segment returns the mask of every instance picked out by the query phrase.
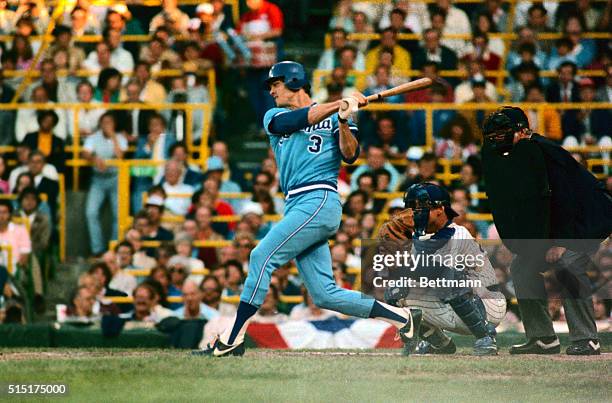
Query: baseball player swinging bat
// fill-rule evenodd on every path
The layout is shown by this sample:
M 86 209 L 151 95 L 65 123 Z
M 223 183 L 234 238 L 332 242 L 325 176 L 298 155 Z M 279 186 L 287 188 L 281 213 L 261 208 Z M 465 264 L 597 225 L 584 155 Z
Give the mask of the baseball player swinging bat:
M 353 97 L 344 98 L 342 103 L 341 110 L 343 111 L 350 110 L 350 112 L 356 112 L 359 108 L 367 105 L 368 103 L 380 101 L 384 98 L 426 88 L 432 84 L 432 80 L 429 78 L 421 78 L 397 86 L 366 97 L 367 104 L 359 101 Z

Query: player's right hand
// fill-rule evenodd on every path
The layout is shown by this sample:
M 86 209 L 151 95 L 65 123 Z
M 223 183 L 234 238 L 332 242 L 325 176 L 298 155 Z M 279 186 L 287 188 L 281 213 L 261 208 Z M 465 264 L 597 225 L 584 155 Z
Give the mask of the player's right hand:
M 358 102 L 358 107 L 361 108 L 367 106 L 369 102 L 368 101 L 366 97 L 361 93 L 357 91 L 356 91 L 352 93 L 351 97 L 355 98 Z

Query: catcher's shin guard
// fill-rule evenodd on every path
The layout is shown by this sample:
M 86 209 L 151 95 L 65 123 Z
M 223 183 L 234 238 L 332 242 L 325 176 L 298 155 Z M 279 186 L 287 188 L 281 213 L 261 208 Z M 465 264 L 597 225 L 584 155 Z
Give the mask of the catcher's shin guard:
M 465 324 L 474 336 L 475 336 L 479 339 L 488 336 L 494 337 L 496 334 L 495 327 L 486 321 L 486 311 L 483 303 L 479 296 L 465 294 L 447 301 L 454 311 Z

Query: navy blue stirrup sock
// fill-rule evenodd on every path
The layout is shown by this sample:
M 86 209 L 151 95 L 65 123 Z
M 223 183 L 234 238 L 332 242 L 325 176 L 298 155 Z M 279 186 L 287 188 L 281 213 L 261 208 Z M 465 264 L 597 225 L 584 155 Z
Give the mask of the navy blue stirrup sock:
M 372 309 L 369 315 L 369 318 L 384 318 L 401 323 L 405 323 L 408 319 L 386 308 L 377 301 L 373 305 Z
M 228 342 L 229 346 L 233 344 L 240 331 L 249 318 L 250 318 L 257 312 L 258 308 L 245 302 L 241 301 L 238 307 L 236 317 Z

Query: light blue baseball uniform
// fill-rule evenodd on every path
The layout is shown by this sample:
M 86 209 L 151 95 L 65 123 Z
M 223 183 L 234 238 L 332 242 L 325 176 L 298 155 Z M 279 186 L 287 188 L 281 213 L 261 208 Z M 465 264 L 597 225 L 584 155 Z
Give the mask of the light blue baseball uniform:
M 375 300 L 358 292 L 346 290 L 337 286 L 333 277 L 331 256 L 327 240 L 336 233 L 341 221 L 342 205 L 336 190 L 340 165 L 343 158 L 339 146 L 339 126 L 337 113 L 317 124 L 292 133 L 281 135 L 270 133 L 269 124 L 275 116 L 291 111 L 285 108 L 272 108 L 264 116 L 264 127 L 269 136 L 279 170 L 281 187 L 287 197 L 283 219 L 277 223 L 251 253 L 248 274 L 240 300 L 258 308 L 263 302 L 268 291 L 271 273 L 282 265 L 294 259 L 306 286 L 316 305 L 325 309 L 331 309 L 352 316 L 367 317 L 371 311 Z M 350 130 L 356 135 L 357 127 L 349 121 Z

